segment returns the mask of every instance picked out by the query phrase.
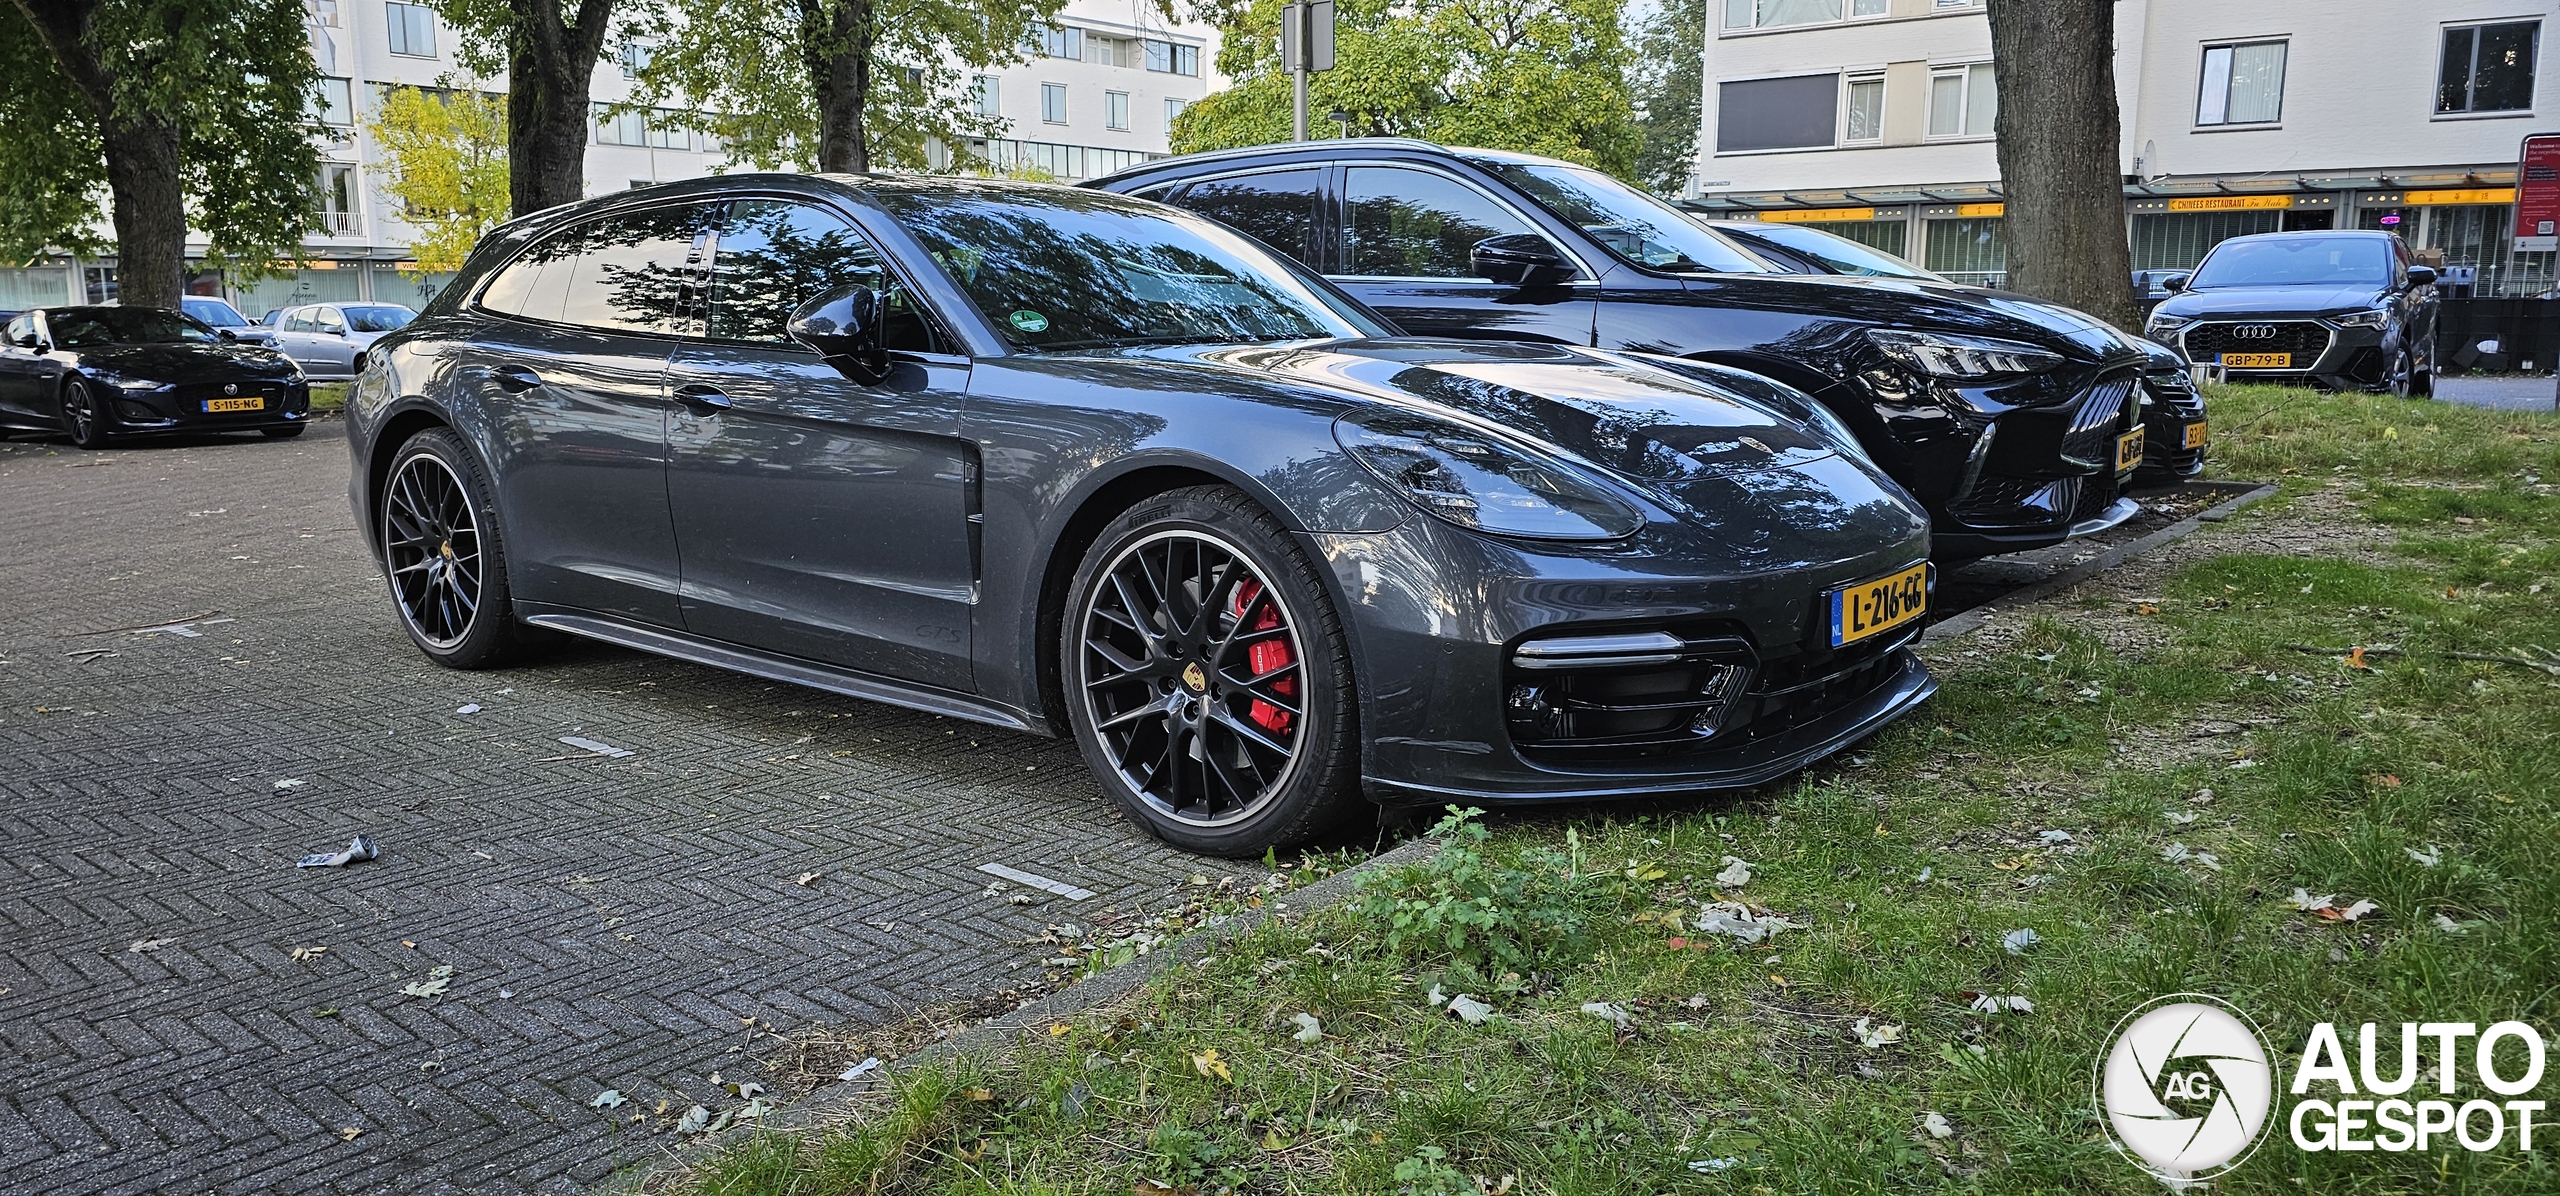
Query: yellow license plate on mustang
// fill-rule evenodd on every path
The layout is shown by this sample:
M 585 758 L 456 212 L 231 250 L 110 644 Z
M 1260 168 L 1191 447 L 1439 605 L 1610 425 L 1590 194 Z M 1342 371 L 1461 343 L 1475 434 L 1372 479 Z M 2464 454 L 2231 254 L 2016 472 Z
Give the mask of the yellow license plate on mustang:
M 1926 613 L 1928 566 L 1925 562 L 1893 574 L 1829 593 L 1830 643 L 1836 647 L 1862 640 L 1914 621 Z
M 246 396 L 235 398 L 208 399 L 204 401 L 204 410 L 208 413 L 255 411 L 263 410 L 265 403 L 264 396 Z
M 2279 369 L 2291 368 L 2291 352 L 2281 353 L 2225 353 L 2220 355 L 2220 363 L 2227 368 L 2256 368 Z
M 2184 429 L 2183 447 L 2190 449 L 2205 447 L 2208 441 L 2207 423 L 2200 421 L 2189 425 Z
M 2134 430 L 2120 435 L 2116 444 L 2115 463 L 2116 471 L 2121 472 L 2139 467 L 2144 455 L 2146 440 L 2146 428 L 2138 425 Z

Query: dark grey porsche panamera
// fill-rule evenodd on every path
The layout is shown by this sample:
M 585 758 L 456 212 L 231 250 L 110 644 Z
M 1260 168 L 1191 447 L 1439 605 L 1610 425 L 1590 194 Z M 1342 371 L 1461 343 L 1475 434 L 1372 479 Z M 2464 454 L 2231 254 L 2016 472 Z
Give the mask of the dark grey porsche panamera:
M 1928 517 L 1799 393 L 1747 374 L 1571 347 L 1406 339 L 1317 277 L 1212 222 L 1144 200 L 1054 186 L 876 177 L 725 176 L 543 212 L 496 230 L 426 313 L 372 350 L 348 402 L 354 500 L 410 637 L 435 661 L 465 669 L 504 663 L 544 632 L 564 632 L 1028 732 L 1073 734 L 1108 792 L 1155 833 L 1194 850 L 1244 855 L 1311 836 L 1360 797 L 1409 804 L 1577 799 L 1757 785 L 1849 744 L 1918 704 L 1934 685 L 1910 651 L 1928 588 Z

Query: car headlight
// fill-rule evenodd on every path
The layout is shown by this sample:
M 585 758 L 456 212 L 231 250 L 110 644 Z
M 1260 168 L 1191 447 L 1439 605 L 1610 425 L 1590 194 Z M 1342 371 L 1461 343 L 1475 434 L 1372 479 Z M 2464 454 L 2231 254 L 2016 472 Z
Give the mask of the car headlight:
M 2155 311 L 2148 318 L 2146 325 L 2146 334 L 2156 338 L 2161 334 L 2173 332 L 2184 327 L 2193 322 L 2192 318 Z
M 1408 412 L 1388 410 L 1345 416 L 1335 423 L 1335 439 L 1348 454 L 1409 501 L 1431 515 L 1467 529 L 1500 535 L 1559 540 L 1609 540 L 1631 535 L 1643 525 L 1644 515 L 1631 504 L 1611 494 L 1605 483 L 1532 448 L 1486 432 Z
M 1867 330 L 1868 339 L 1889 358 L 1906 368 L 1935 377 L 1967 380 L 2038 373 L 2062 363 L 2062 356 L 2030 345 L 1990 338 L 1878 328 Z
M 127 394 L 144 394 L 164 389 L 169 385 L 164 382 L 149 379 L 129 378 L 114 375 L 102 375 L 99 380 L 106 385 Z
M 2385 326 L 2389 314 L 2381 310 L 2367 310 L 2331 317 L 2332 322 L 2342 328 L 2380 328 Z

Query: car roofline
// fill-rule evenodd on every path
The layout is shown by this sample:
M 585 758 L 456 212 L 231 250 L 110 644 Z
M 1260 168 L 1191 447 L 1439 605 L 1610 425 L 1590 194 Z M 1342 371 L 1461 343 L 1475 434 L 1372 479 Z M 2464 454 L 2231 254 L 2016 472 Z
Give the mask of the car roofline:
M 1303 141 L 1205 151 L 1154 159 L 1085 181 L 1081 186 L 1097 189 L 1171 170 L 1177 171 L 1197 165 L 1265 157 L 1310 155 L 1331 160 L 1346 151 L 1392 151 L 1419 152 L 1442 156 L 1479 166 L 1498 163 L 1538 163 L 1572 167 L 1579 165 L 1570 161 L 1514 151 L 1451 145 L 1411 137 L 1362 137 Z

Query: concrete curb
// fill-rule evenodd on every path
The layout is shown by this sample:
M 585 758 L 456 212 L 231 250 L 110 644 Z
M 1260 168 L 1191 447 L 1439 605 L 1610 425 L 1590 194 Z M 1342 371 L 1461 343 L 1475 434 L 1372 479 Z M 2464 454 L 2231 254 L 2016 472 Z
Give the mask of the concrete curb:
M 2041 601 L 2134 558 L 2189 535 L 2207 523 L 2220 523 L 2240 510 L 2277 493 L 2279 487 L 2272 483 L 2196 481 L 2185 484 L 2234 493 L 2234 497 L 2191 517 L 2105 551 L 2098 556 L 2037 583 L 2013 591 L 1930 626 L 1918 641 L 1921 647 L 1957 638 L 1977 630 L 1996 615 Z
M 1366 876 L 1420 862 L 1438 848 L 1439 840 L 1418 837 L 1360 863 L 1279 897 L 1258 909 L 1251 909 L 1195 928 L 1149 954 L 1071 984 L 1015 1010 L 957 1032 L 856 1079 L 827 1085 L 769 1116 L 682 1147 L 670 1157 L 644 1166 L 627 1186 L 599 1185 L 599 1190 L 647 1191 L 653 1182 L 669 1180 L 728 1147 L 765 1132 L 802 1132 L 841 1120 L 856 1103 L 887 1082 L 891 1072 L 1001 1050 L 1051 1024 L 1129 994 L 1160 972 L 1205 957 L 1215 946 L 1283 914 L 1301 915 L 1340 903 Z

